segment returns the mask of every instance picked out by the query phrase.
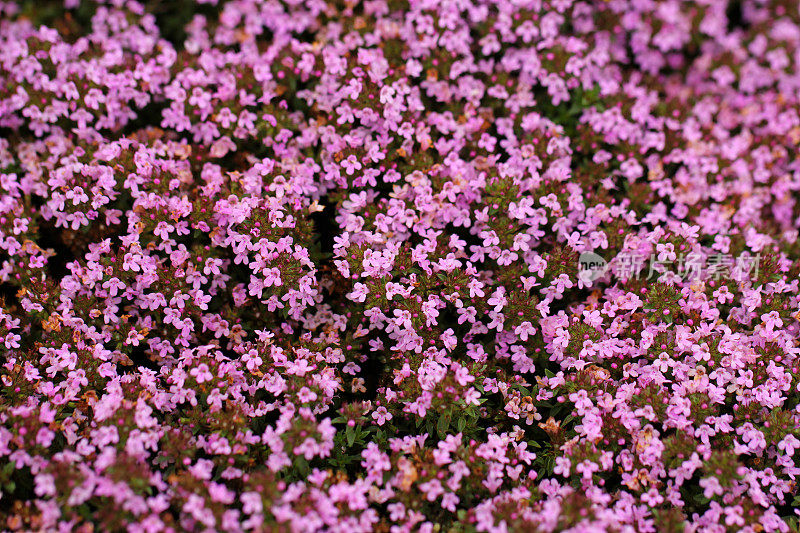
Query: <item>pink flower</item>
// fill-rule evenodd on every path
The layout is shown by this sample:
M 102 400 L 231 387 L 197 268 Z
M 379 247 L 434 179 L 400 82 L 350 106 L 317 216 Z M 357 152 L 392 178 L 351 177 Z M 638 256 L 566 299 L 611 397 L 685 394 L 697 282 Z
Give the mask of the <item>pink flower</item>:
M 515 328 L 514 332 L 523 341 L 527 341 L 529 336 L 535 334 L 537 330 L 533 326 L 529 321 L 526 321 L 521 324 Z
M 381 406 L 372 413 L 372 418 L 375 419 L 378 425 L 381 426 L 386 422 L 392 419 L 393 417 L 384 406 Z
M 348 175 L 353 175 L 356 170 L 360 170 L 362 167 L 361 163 L 358 160 L 354 155 L 349 155 L 346 159 L 342 161 L 342 165 L 345 169 Z

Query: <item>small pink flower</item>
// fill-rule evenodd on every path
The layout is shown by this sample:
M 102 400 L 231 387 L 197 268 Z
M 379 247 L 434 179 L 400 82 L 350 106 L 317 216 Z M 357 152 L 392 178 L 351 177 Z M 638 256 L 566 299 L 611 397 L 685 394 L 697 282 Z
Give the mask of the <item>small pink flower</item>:
M 384 406 L 380 406 L 379 408 L 375 410 L 372 414 L 372 418 L 375 419 L 378 425 L 381 426 L 385 423 L 393 418 L 392 414 L 388 412 L 388 411 Z

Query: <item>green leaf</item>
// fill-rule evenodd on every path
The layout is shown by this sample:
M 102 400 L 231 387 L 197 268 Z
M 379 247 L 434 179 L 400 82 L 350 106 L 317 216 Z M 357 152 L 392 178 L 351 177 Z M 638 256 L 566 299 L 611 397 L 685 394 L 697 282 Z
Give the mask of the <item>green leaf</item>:
M 348 447 L 352 447 L 355 440 L 356 435 L 353 427 L 349 426 L 348 426 L 345 432 L 346 439 Z
M 304 456 L 299 456 L 296 460 L 296 467 L 299 472 L 303 477 L 307 477 L 310 471 L 309 465 L 307 461 Z
M 438 434 L 440 438 L 444 438 L 447 434 L 447 430 L 449 429 L 450 421 L 450 417 L 449 413 L 441 416 L 437 422 L 436 428 Z

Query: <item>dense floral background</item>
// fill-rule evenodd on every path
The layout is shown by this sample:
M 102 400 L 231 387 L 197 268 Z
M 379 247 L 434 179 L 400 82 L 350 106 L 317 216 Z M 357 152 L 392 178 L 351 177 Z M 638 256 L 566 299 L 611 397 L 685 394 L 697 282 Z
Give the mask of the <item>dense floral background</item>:
M 800 11 L 792 0 L 383 0 L 77 1 L 0 1 L 0 528 L 11 530 L 454 532 L 487 531 L 797 531 L 800 442 L 800 281 Z

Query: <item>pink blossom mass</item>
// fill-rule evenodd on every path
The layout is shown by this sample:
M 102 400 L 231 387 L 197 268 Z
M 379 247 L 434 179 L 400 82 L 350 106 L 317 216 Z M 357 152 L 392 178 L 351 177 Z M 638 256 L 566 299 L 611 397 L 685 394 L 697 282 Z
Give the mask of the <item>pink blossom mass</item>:
M 779 0 L 0 0 L 0 531 L 263 532 L 798 532 L 800 512 L 800 3 Z

